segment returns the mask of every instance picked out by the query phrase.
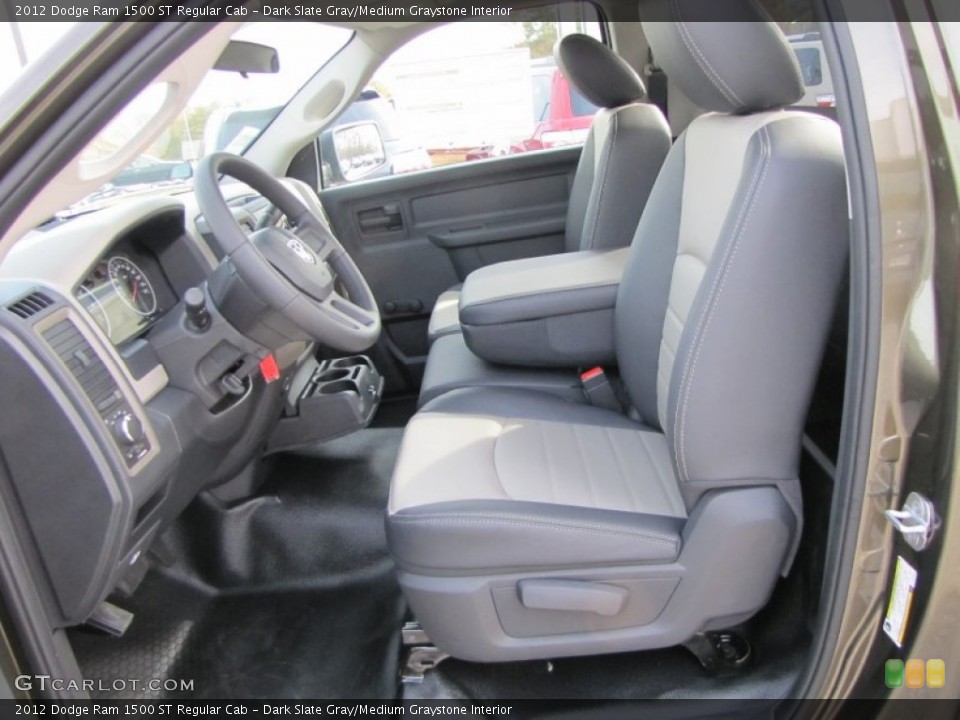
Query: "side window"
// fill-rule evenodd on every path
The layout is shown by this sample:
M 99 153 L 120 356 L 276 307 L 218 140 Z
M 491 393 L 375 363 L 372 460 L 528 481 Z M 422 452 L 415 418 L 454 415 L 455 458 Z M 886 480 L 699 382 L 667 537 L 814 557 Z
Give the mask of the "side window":
M 363 94 L 320 139 L 324 187 L 355 181 L 584 142 L 597 108 L 580 95 L 567 81 L 557 67 L 551 52 L 558 39 L 572 33 L 584 33 L 603 40 L 602 26 L 596 7 L 587 2 L 566 2 L 511 12 L 511 22 L 456 22 L 442 25 L 420 36 L 395 52 L 377 71 Z M 376 123 L 381 137 L 386 162 L 363 173 L 345 173 L 331 138 L 324 137 L 351 123 Z
M 803 78 L 804 85 L 808 87 L 818 85 L 822 83 L 822 69 L 820 53 L 818 49 L 811 47 L 799 47 L 794 50 L 799 62 Z
M 835 97 L 829 70 L 823 56 L 823 47 L 819 32 L 809 32 L 801 35 L 788 36 L 792 48 L 797 58 L 801 71 L 804 87 L 804 97 L 797 103 L 798 107 L 818 108 L 822 111 L 835 108 Z

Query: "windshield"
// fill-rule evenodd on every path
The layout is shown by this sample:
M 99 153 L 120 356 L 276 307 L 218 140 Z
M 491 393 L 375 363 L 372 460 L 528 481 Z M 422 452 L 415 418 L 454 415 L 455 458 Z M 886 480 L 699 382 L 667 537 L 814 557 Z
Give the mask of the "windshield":
M 242 154 L 297 92 L 352 36 L 348 29 L 313 23 L 264 23 L 245 24 L 232 39 L 256 43 L 275 49 L 279 59 L 279 71 L 274 73 L 244 73 L 214 69 L 209 71 L 183 111 L 141 155 L 95 192 L 68 208 L 63 214 L 67 216 L 97 209 L 129 195 L 181 192 L 191 189 L 194 164 L 205 155 L 219 150 Z M 125 143 L 138 128 L 137 102 L 149 107 L 146 90 L 141 98 L 133 101 L 98 137 L 91 149 L 96 153 L 108 154 Z

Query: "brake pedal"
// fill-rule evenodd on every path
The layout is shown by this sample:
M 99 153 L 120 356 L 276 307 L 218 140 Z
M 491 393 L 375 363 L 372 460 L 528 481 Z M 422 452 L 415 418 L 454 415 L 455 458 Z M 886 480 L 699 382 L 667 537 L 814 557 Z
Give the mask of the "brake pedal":
M 86 624 L 114 637 L 122 637 L 126 632 L 134 618 L 134 614 L 119 607 L 105 600 L 98 606 L 87 620 Z
M 738 672 L 749 664 L 753 656 L 752 648 L 748 640 L 742 636 L 732 631 L 699 633 L 682 645 L 691 652 L 708 672 L 715 675 L 726 675 Z

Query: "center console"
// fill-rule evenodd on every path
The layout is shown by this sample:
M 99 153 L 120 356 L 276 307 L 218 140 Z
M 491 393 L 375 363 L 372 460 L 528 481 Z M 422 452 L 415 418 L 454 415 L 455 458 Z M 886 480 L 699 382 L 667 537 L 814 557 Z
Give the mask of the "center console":
M 466 344 L 479 357 L 491 362 L 513 365 L 544 367 L 571 367 L 608 364 L 614 361 L 614 308 L 628 248 L 608 251 L 585 251 L 496 264 L 477 270 L 468 276 L 461 292 L 459 314 Z
M 300 369 L 290 385 L 285 412 L 269 442 L 270 452 L 312 444 L 345 435 L 366 427 L 374 416 L 382 395 L 384 380 L 370 359 L 364 355 L 322 361 L 310 360 Z
M 435 339 L 426 364 L 419 400 L 420 407 L 451 390 L 470 387 L 525 388 L 561 397 L 572 402 L 584 402 L 583 388 L 575 368 L 614 364 L 614 308 L 628 251 L 623 249 L 608 251 L 586 251 L 500 263 L 476 270 L 468 276 L 458 300 L 461 331 Z

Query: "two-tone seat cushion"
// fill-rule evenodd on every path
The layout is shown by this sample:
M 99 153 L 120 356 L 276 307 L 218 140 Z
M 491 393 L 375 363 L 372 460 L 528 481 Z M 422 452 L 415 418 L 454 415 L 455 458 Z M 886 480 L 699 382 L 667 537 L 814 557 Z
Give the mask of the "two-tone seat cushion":
M 532 391 L 477 388 L 453 391 L 428 404 L 408 425 L 392 483 L 387 525 L 391 549 L 400 566 L 430 572 L 497 571 L 519 568 L 552 568 L 573 564 L 671 562 L 677 555 L 686 512 L 674 474 L 666 438 L 617 413 Z

